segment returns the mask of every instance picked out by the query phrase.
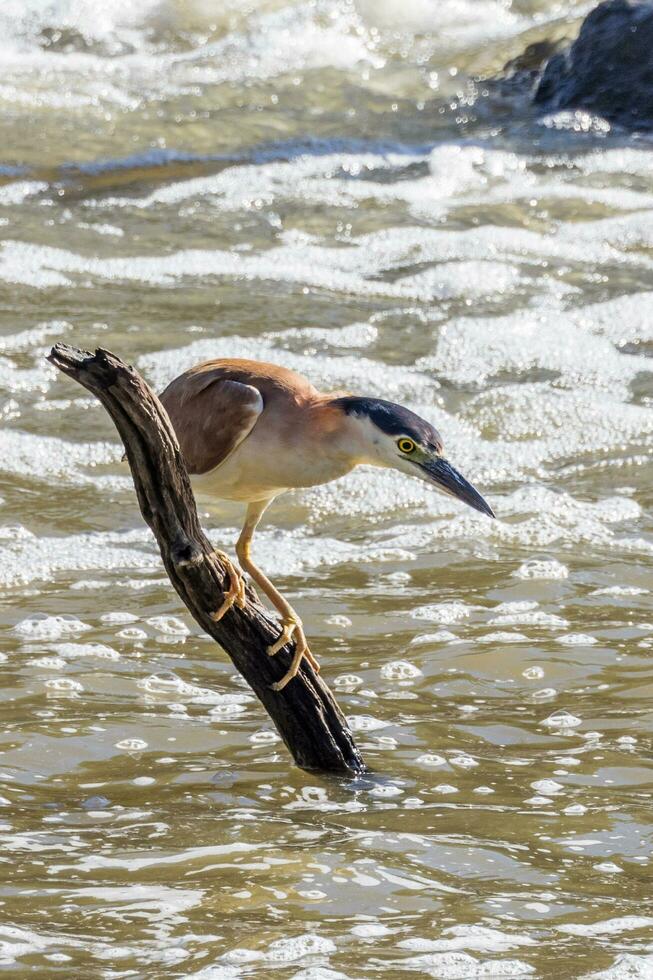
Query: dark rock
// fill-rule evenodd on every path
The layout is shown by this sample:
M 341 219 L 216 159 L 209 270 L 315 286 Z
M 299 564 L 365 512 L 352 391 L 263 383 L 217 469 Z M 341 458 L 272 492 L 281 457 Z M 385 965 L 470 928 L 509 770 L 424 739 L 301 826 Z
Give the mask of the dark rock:
M 653 127 L 653 2 L 649 0 L 606 0 L 586 16 L 577 38 L 568 49 L 554 54 L 546 64 L 534 94 L 534 102 L 547 111 L 566 109 L 582 109 L 632 129 L 647 129 Z
M 532 73 L 538 76 L 546 65 L 552 58 L 565 44 L 565 40 L 558 40 L 544 39 L 529 44 L 522 53 L 505 64 L 502 74 L 506 77 L 510 77 L 520 73 Z
M 523 98 L 525 94 L 530 98 L 538 85 L 545 67 L 554 55 L 570 43 L 570 39 L 563 38 L 558 40 L 545 39 L 529 44 L 523 52 L 506 63 L 498 76 L 482 80 L 484 87 L 494 95 L 510 99 L 514 97 Z

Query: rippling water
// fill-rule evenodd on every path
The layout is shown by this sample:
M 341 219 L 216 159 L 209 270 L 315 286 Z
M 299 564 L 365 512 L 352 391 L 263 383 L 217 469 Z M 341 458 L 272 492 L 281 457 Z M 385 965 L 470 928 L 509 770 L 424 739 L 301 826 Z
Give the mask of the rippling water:
M 650 144 L 579 113 L 536 118 L 523 101 L 468 82 L 472 75 L 491 75 L 535 38 L 573 34 L 588 4 L 537 0 L 370 0 L 340 2 L 6 0 L 0 9 L 1 101 L 0 555 L 2 691 L 0 963 L 8 971 L 86 977 L 296 978 L 653 977 L 651 882 L 652 519 L 653 187 Z M 158 388 L 185 367 L 207 356 L 254 356 L 294 367 L 326 389 L 344 388 L 399 400 L 431 419 L 444 434 L 449 457 L 488 495 L 500 518 L 495 523 L 390 472 L 360 470 L 336 484 L 283 498 L 271 510 L 255 546 L 261 564 L 293 598 L 374 773 L 356 781 L 323 778 L 294 769 L 263 711 L 218 650 L 179 607 L 139 513 L 113 428 L 98 404 L 48 366 L 42 355 L 54 341 L 107 347 L 132 360 Z M 223 545 L 236 538 L 240 510 L 227 504 L 207 510 L 206 525 Z

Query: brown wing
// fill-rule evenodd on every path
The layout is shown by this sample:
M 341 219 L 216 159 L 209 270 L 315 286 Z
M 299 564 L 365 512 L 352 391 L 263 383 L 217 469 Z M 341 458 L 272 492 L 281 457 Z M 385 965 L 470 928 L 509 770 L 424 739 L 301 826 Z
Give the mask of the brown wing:
M 172 381 L 160 397 L 173 425 L 190 474 L 203 474 L 213 469 L 225 460 L 251 431 L 263 410 L 264 404 L 260 391 L 253 386 L 224 378 L 224 371 L 200 366 L 203 370 L 191 369 Z

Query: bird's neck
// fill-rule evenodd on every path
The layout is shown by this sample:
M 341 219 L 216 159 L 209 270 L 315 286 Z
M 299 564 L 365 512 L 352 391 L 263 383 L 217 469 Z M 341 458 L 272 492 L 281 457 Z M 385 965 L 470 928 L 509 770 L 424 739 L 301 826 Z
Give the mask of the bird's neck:
M 339 403 L 341 396 L 323 396 L 313 404 L 307 420 L 309 429 L 308 435 L 319 452 L 338 460 L 348 470 L 360 464 L 375 464 L 376 460 L 371 448 L 371 435 L 367 430 L 366 421 L 345 413 Z

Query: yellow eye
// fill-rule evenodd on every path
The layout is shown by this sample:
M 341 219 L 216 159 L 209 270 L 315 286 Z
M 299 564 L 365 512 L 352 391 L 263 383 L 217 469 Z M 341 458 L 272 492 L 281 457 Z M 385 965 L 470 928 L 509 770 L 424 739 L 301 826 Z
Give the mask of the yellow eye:
M 397 443 L 397 445 L 401 452 L 405 454 L 410 454 L 416 449 L 416 445 L 412 439 L 406 438 L 400 438 Z

